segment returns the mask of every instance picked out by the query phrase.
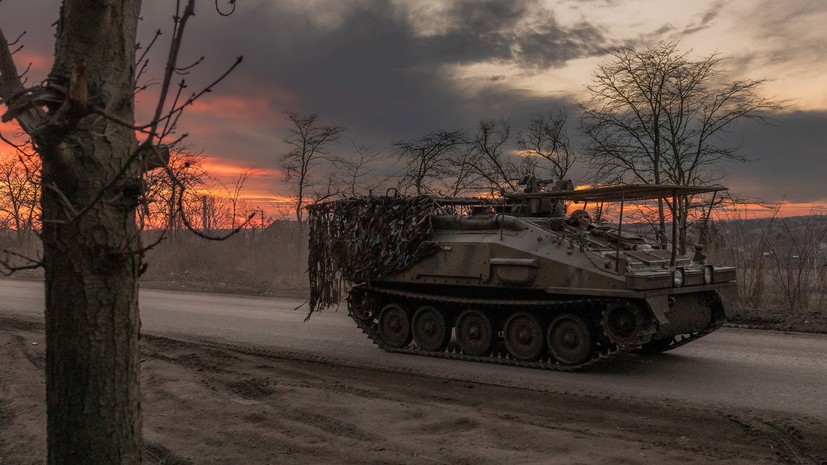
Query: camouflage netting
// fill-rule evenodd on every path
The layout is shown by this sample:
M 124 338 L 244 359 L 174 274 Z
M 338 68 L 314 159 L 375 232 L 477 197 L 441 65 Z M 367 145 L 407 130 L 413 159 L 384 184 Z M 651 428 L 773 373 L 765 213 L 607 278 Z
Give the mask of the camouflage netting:
M 436 213 L 439 207 L 432 198 L 427 196 L 409 197 L 375 197 L 371 196 L 320 203 L 309 206 L 309 255 L 308 270 L 310 286 L 310 313 L 339 304 L 345 283 L 363 283 L 404 269 L 420 259 L 435 252 L 430 215 Z

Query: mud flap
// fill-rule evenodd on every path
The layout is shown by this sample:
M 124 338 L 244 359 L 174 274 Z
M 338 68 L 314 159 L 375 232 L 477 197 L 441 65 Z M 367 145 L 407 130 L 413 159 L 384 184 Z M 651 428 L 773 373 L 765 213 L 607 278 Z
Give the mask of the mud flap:
M 669 309 L 668 302 L 668 295 L 660 295 L 647 297 L 645 299 L 650 309 L 657 319 L 660 325 L 665 325 L 669 323 L 666 313 Z
M 733 282 L 733 285 L 724 287 L 725 286 L 720 287 L 716 290 L 722 306 L 723 308 L 724 314 L 727 319 L 731 319 L 739 314 L 738 296 L 737 289 Z

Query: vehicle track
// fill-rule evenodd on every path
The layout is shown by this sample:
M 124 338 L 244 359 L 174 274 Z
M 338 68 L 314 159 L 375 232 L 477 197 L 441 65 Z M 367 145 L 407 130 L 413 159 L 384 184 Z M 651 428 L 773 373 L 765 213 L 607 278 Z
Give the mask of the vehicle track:
M 352 309 L 349 298 L 348 313 L 360 329 L 378 347 L 389 352 L 465 361 L 569 372 L 581 371 L 594 365 L 602 363 L 622 353 L 640 349 L 636 347 L 623 347 L 605 342 L 598 344 L 590 359 L 583 363 L 573 366 L 561 364 L 549 356 L 537 361 L 527 361 L 517 360 L 501 347 L 495 350 L 488 356 L 465 355 L 453 341 L 442 351 L 428 351 L 417 348 L 414 342 L 405 347 L 399 348 L 388 345 L 380 337 L 376 312 L 366 315 Z M 362 285 L 353 288 L 396 299 L 406 299 L 417 303 L 448 304 L 493 309 L 506 309 L 513 310 L 526 308 L 541 309 L 550 313 L 558 313 L 576 311 L 602 311 L 610 301 L 606 299 L 588 298 L 584 299 L 552 300 L 479 299 L 412 292 L 366 286 Z M 663 352 L 674 349 L 700 338 L 720 328 L 723 322 L 714 324 L 702 331 L 690 334 L 676 336 L 656 351 Z

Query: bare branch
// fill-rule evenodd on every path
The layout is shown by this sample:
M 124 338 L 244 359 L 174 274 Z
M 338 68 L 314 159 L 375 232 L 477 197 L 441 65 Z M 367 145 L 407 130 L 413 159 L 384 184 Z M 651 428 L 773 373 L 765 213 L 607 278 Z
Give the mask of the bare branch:
M 204 233 L 195 228 L 191 223 L 183 208 L 183 196 L 179 198 L 179 209 L 181 213 L 181 220 L 189 231 L 193 234 L 201 238 L 212 241 L 223 241 L 238 233 L 248 225 L 255 216 L 255 213 L 251 213 L 243 223 L 225 234 L 215 236 Z
M 215 0 L 215 8 L 218 13 L 222 16 L 229 16 L 234 13 L 236 5 L 236 0 L 228 0 L 228 4 L 229 4 L 231 8 L 230 10 L 225 12 L 221 10 L 218 4 L 218 0 Z
M 39 108 L 33 107 L 27 107 L 15 108 L 14 111 L 10 102 L 16 96 L 24 94 L 24 89 L 22 84 L 7 41 L 0 27 L 0 103 L 5 103 L 8 108 L 7 113 L 3 115 L 3 121 L 6 121 L 12 117 L 17 119 L 20 125 L 27 133 L 32 134 L 45 118 L 44 114 Z
M 19 152 L 23 155 L 28 155 L 23 149 L 24 145 L 18 144 L 14 142 L 7 138 L 0 131 L 0 140 L 13 148 Z
M 193 104 L 199 98 L 207 93 L 212 92 L 213 88 L 230 74 L 243 60 L 243 56 L 238 56 L 236 60 L 226 71 L 210 84 L 197 93 L 192 94 L 181 106 L 176 106 L 179 97 L 175 98 L 173 108 L 167 112 L 165 116 L 159 117 L 148 124 L 140 127 L 145 129 L 149 128 L 149 134 L 156 135 L 160 138 L 168 134 L 175 126 L 175 124 L 185 108 Z M 179 84 L 179 96 L 181 91 L 186 88 L 185 81 L 182 80 Z M 164 131 L 158 132 L 156 126 L 162 122 L 165 123 Z
M 70 215 L 66 222 L 74 221 L 76 219 L 81 215 L 74 207 L 71 202 L 61 190 L 53 183 L 48 183 L 44 186 L 57 194 L 60 200 L 64 207 L 68 210 Z
M 0 258 L 0 273 L 6 276 L 10 276 L 14 273 L 20 271 L 37 269 L 43 266 L 43 263 L 42 259 L 34 259 L 10 250 L 4 248 L 2 258 Z M 27 263 L 21 265 L 15 264 L 13 262 L 13 258 L 18 258 L 23 260 Z
M 204 61 L 205 58 L 206 57 L 202 56 L 195 61 L 195 62 L 188 66 L 180 67 L 176 67 L 175 70 L 177 74 L 182 75 L 184 74 L 188 74 L 188 71 L 195 67 Z
M 343 188 L 342 194 L 349 197 L 360 195 L 366 195 L 375 190 L 394 176 L 388 175 L 380 176 L 376 171 L 375 164 L 389 156 L 371 147 L 357 144 L 354 140 L 352 144 L 353 149 L 350 155 L 333 160 Z
M 327 153 L 327 145 L 338 140 L 346 129 L 337 125 L 321 125 L 318 114 L 301 114 L 285 110 L 284 115 L 292 124 L 288 136 L 282 140 L 291 147 L 289 151 L 279 156 L 279 164 L 283 171 L 284 179 L 291 184 L 295 198 L 296 220 L 301 223 L 303 219 L 303 209 L 308 193 L 314 184 L 319 165 L 323 163 L 333 163 L 334 158 Z
M 538 168 L 547 170 L 553 179 L 558 180 L 564 179 L 576 158 L 565 129 L 567 116 L 561 112 L 556 115 L 549 112 L 548 114 L 538 115 L 531 120 L 527 129 L 518 135 L 517 146 L 520 151 L 521 155 L 536 159 Z
M 515 163 L 515 159 L 512 154 L 506 151 L 506 146 L 511 140 L 511 126 L 509 120 L 496 120 L 491 119 L 479 121 L 478 131 L 475 137 L 471 142 L 471 150 L 476 154 L 472 168 L 487 181 L 490 192 L 495 193 L 505 189 L 516 189 L 515 181 L 529 174 L 530 168 L 521 170 Z
M 184 30 L 188 19 L 194 15 L 194 0 L 188 0 L 183 12 L 180 16 L 178 11 L 174 17 L 174 25 L 172 39 L 161 89 L 153 119 L 149 126 L 149 139 L 154 138 L 157 133 L 157 127 L 160 122 L 166 104 L 166 100 L 180 49 L 182 43 Z
M 162 31 L 158 29 L 149 44 L 144 48 L 142 53 L 137 60 L 138 70 L 135 76 L 135 94 L 136 94 L 148 88 L 152 82 L 151 80 L 144 84 L 140 84 L 141 77 L 145 74 L 148 68 L 149 62 L 147 55 L 155 44 L 158 38 L 162 35 Z M 136 46 L 140 49 L 140 43 Z
M 439 187 L 434 183 L 444 179 L 451 178 L 456 174 L 455 167 L 451 162 L 457 151 L 460 151 L 467 142 L 465 134 L 462 130 L 452 131 L 438 130 L 431 133 L 426 134 L 418 139 L 405 141 L 401 140 L 392 143 L 397 155 L 406 162 L 406 169 L 401 180 L 402 187 L 413 188 L 417 195 L 435 193 Z

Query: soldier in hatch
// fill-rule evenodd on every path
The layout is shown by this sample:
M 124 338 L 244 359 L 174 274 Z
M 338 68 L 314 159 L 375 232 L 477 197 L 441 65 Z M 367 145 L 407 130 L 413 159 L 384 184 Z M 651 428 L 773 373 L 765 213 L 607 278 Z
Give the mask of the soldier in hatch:
M 591 222 L 591 218 L 589 214 L 586 210 L 575 210 L 570 216 L 568 221 L 568 225 L 572 227 L 582 231 L 586 231 L 592 228 Z

